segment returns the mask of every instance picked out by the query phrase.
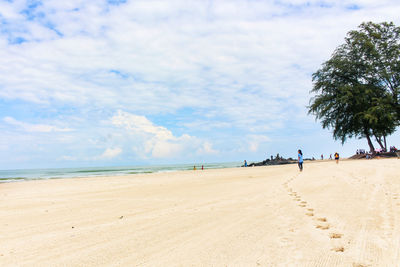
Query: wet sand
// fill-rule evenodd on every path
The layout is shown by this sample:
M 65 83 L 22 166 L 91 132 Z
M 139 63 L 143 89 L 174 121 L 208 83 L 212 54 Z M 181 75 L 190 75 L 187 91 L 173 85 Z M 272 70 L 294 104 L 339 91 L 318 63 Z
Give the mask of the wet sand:
M 0 184 L 0 266 L 360 266 L 398 266 L 400 259 L 400 160 L 396 159 L 366 160 L 341 161 L 338 165 L 333 161 L 305 163 L 303 172 L 299 173 L 296 165 L 193 171 L 113 177 L 49 180 Z

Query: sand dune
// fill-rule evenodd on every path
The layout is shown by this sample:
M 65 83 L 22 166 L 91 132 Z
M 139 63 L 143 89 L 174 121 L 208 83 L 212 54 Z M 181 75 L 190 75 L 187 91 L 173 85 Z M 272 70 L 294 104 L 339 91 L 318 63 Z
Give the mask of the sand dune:
M 400 266 L 400 159 L 381 160 L 342 161 L 337 165 L 332 161 L 306 163 L 303 172 L 299 173 L 296 165 L 212 170 L 97 178 L 51 180 L 0 184 L 0 266 Z

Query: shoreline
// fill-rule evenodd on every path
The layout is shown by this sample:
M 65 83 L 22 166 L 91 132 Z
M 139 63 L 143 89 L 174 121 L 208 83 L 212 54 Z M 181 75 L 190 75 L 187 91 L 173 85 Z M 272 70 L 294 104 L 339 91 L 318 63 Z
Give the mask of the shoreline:
M 181 170 L 163 170 L 151 172 L 124 173 L 118 174 L 114 174 L 110 175 L 108 174 L 98 175 L 76 176 L 53 177 L 41 178 L 43 177 L 31 178 L 20 177 L 12 178 L 0 178 L 0 184 L 7 183 L 16 183 L 22 182 L 41 181 L 49 180 L 70 179 L 76 179 L 95 178 L 118 177 L 125 177 L 130 176 L 134 177 L 137 175 L 147 175 L 163 173 L 171 173 L 171 174 L 183 172 L 191 172 L 195 170 L 191 169 L 183 169 Z M 238 163 L 237 162 L 238 166 L 228 167 L 220 167 L 206 168 L 203 170 L 197 168 L 200 165 L 196 165 L 197 171 L 202 171 L 224 169 L 228 169 L 245 168 Z M 49 169 L 30 169 L 8 170 L 2 170 L 5 171 L 17 171 L 34 170 L 32 171 L 41 170 L 53 170 L 72 169 L 76 168 L 51 168 Z M 281 166 L 286 164 L 277 164 L 275 165 L 260 165 L 248 166 L 247 168 L 262 167 Z M 332 160 L 327 159 L 323 160 L 308 160 L 304 162 L 308 163 L 329 162 Z M 342 161 L 353 160 L 363 160 L 361 159 L 354 159 L 344 158 L 346 159 L 341 159 Z M 86 168 L 104 168 L 102 167 L 83 167 Z M 296 164 L 297 167 L 297 162 L 286 165 L 292 165 Z M 213 164 L 225 164 L 223 163 L 210 163 Z M 125 166 L 120 167 L 125 169 Z M 188 165 L 187 163 L 182 165 Z
M 106 173 L 97 175 L 77 176 L 49 177 L 38 177 L 32 178 L 20 177 L 6 178 L 0 177 L 0 184 L 11 183 L 29 182 L 36 181 L 54 180 L 65 179 L 80 179 L 95 178 L 118 177 L 127 177 L 131 176 L 134 177 L 138 175 L 148 175 L 162 173 L 171 173 L 171 174 L 183 172 L 190 172 L 194 169 L 182 169 L 180 170 L 170 170 L 148 171 L 133 173 L 108 174 Z M 202 170 L 197 167 L 196 171 L 201 171 L 222 169 L 226 169 L 245 168 L 237 162 L 228 162 L 226 163 L 208 163 L 213 165 L 230 164 L 237 164 L 237 166 L 225 167 L 216 167 L 206 168 Z M 51 170 L 60 171 L 58 170 L 72 169 L 80 169 L 82 168 L 49 168 L 45 169 L 28 169 L 8 170 L 0 170 L 1 175 L 1 171 L 5 172 L 12 171 L 30 171 Z M 251 162 L 247 168 L 262 167 L 266 167 L 288 165 L 297 165 L 297 161 L 292 163 L 286 164 L 260 165 L 250 165 L 257 162 Z M 332 162 L 335 160 L 326 159 L 322 160 L 318 159 L 313 160 L 307 159 L 309 160 L 305 160 L 306 165 L 313 163 L 317 163 Z M 339 161 L 349 161 L 356 160 L 354 161 L 367 160 L 365 159 L 360 159 L 344 158 Z M 108 167 L 103 167 L 83 167 L 82 169 L 91 169 L 102 168 L 106 169 Z M 112 166 L 111 168 L 119 168 L 128 169 L 128 166 Z M 371 160 L 383 160 L 389 158 L 375 158 Z M 162 165 L 166 167 L 175 166 L 179 166 L 179 164 L 174 165 Z M 191 166 L 191 164 L 181 164 L 181 166 Z M 150 165 L 149 168 L 154 167 L 154 166 L 158 167 L 158 165 Z M 136 166 L 132 168 L 139 167 L 144 167 L 145 166 Z M 196 167 L 202 166 L 200 165 L 196 165 Z
M 181 170 L 165 170 L 133 173 L 109 174 L 90 175 L 84 176 L 72 176 L 54 177 L 50 177 L 42 178 L 44 177 L 30 178 L 21 177 L 9 178 L 4 178 L 0 177 L 0 184 L 15 183 L 25 182 L 40 181 L 53 180 L 68 179 L 79 179 L 96 178 L 119 177 L 135 177 L 138 175 L 147 175 L 167 173 L 173 174 L 183 172 L 193 172 L 193 169 L 183 169 Z M 216 170 L 223 169 L 249 168 L 262 167 L 267 167 L 289 165 L 297 165 L 297 161 L 286 164 L 260 165 L 251 165 L 256 162 L 251 162 L 247 168 L 239 165 L 239 163 L 234 162 L 234 164 L 238 164 L 237 166 L 227 167 L 218 167 L 206 168 L 203 170 L 197 168 L 196 171 Z M 309 160 L 305 160 L 305 165 L 317 163 L 334 162 L 334 159 L 323 159 L 325 160 L 317 159 L 313 160 L 307 159 Z M 30 169 L 8 170 L 0 170 L 1 171 L 27 171 L 34 170 L 32 171 L 41 170 L 54 170 L 73 169 L 77 168 L 50 168 L 48 169 Z M 342 162 L 349 161 L 365 161 L 368 160 L 364 158 L 359 159 L 349 158 L 344 158 L 339 160 Z M 368 159 L 369 160 L 385 160 L 391 158 L 385 158 L 384 157 L 380 158 Z M 86 167 L 83 169 L 100 168 L 105 168 L 103 167 Z M 128 168 L 125 166 L 117 167 L 115 168 Z M 223 163 L 210 163 L 213 164 L 225 164 Z M 181 164 L 184 165 L 190 165 L 188 164 Z M 164 165 L 167 167 L 170 165 Z
M 22 182 L 34 180 L 43 180 L 66 179 L 94 177 L 124 176 L 159 173 L 166 173 L 193 170 L 193 164 L 172 164 L 170 165 L 148 165 L 126 166 L 112 166 L 108 167 L 104 166 L 94 167 L 64 168 L 28 169 L 10 170 L 0 170 L 0 183 L 18 182 Z M 201 165 L 196 165 L 197 170 L 201 170 L 201 166 L 203 165 L 205 169 L 219 169 L 240 167 L 240 163 L 236 162 L 223 162 L 221 163 L 205 163 Z

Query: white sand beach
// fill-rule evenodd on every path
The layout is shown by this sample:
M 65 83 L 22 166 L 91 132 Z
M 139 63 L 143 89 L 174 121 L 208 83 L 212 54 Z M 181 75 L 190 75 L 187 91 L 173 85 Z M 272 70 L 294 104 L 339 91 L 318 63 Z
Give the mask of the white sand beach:
M 299 173 L 297 165 L 209 170 L 97 178 L 68 179 L 7 183 L 0 183 L 0 266 L 360 266 L 400 266 L 400 159 L 380 159 L 375 160 L 344 160 L 337 165 L 332 161 L 305 163 L 303 172 Z

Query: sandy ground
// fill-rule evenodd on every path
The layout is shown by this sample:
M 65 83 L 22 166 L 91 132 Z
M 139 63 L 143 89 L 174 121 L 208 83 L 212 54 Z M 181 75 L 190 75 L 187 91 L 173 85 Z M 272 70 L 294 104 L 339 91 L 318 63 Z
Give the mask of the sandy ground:
M 197 171 L 116 177 L 52 180 L 0 184 L 0 266 L 360 266 L 400 266 L 400 159 L 380 160 L 341 161 L 337 166 L 333 161 L 306 163 L 303 173 L 299 173 L 296 165 Z

